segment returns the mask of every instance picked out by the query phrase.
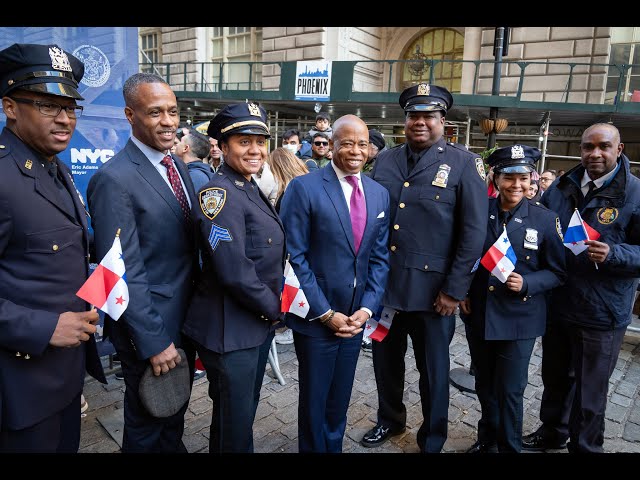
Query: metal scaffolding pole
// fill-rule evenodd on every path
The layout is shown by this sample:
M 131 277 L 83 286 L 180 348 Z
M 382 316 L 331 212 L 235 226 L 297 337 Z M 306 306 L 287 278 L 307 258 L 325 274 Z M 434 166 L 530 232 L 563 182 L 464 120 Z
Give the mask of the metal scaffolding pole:
M 539 173 L 544 172 L 545 168 L 545 163 L 547 146 L 549 131 L 550 120 L 550 116 L 551 112 L 549 110 L 546 117 L 544 126 L 543 135 L 542 149 L 541 150 L 542 154 L 540 162 Z

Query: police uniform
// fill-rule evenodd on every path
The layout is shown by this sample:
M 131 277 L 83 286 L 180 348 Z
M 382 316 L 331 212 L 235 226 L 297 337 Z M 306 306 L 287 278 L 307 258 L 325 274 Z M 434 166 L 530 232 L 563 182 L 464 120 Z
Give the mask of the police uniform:
M 87 277 L 89 262 L 89 241 L 86 211 L 82 200 L 74 185 L 70 170 L 54 156 L 51 170 L 47 159 L 5 127 L 0 136 L 0 313 L 0 400 L 1 408 L 0 451 L 77 451 L 80 434 L 80 399 L 86 370 L 102 382 L 106 383 L 93 338 L 74 348 L 62 348 L 48 345 L 61 313 L 89 311 L 89 305 L 75 295 Z M 58 97 L 82 99 L 77 89 L 84 70 L 82 62 L 56 45 L 15 44 L 0 52 L 0 96 L 20 97 L 20 91 L 27 90 L 49 95 L 54 103 Z M 57 416 L 63 416 L 57 432 L 47 431 L 49 422 Z
M 475 388 L 482 407 L 482 417 L 478 423 L 478 443 L 472 447 L 472 452 L 486 452 L 497 448 L 499 452 L 519 453 L 521 449 L 523 394 L 528 381 L 528 365 L 536 337 L 541 336 L 545 330 L 548 291 L 562 283 L 566 277 L 564 251 L 559 219 L 556 214 L 538 203 L 523 197 L 519 204 L 508 211 L 502 211 L 499 197 L 489 199 L 489 219 L 483 254 L 491 249 L 504 232 L 504 225 L 515 259 L 515 272 L 523 276 L 523 287 L 519 293 L 514 292 L 488 270 L 492 265 L 485 259 L 475 275 L 469 291 L 471 315 L 462 315 L 475 371 Z M 495 175 L 529 173 L 534 170 L 534 164 L 540 157 L 540 150 L 527 146 L 516 145 L 496 150 L 486 161 L 494 168 Z
M 273 321 L 280 318 L 280 294 L 283 280 L 285 245 L 284 229 L 274 208 L 255 183 L 233 169 L 227 160 L 213 179 L 200 190 L 193 210 L 203 249 L 203 271 L 189 309 L 183 332 L 196 342 L 198 353 L 206 368 L 211 387 L 209 393 L 214 403 L 210 444 L 210 452 L 249 452 L 253 451 L 252 426 L 265 368 L 270 341 L 274 333 Z M 227 105 L 211 122 L 207 133 L 223 145 L 231 135 L 261 135 L 269 139 L 265 110 L 252 103 Z
M 388 335 L 382 342 L 373 342 L 373 355 L 379 402 L 377 435 L 372 431 L 366 434 L 362 442 L 364 446 L 376 446 L 392 433 L 404 431 L 406 420 L 406 410 L 402 400 L 404 388 L 404 356 L 407 346 L 407 335 L 411 335 L 422 382 L 427 384 L 421 391 L 424 422 L 419 431 L 417 440 L 422 452 L 440 452 L 447 436 L 449 355 L 448 347 L 454 333 L 455 319 L 454 315 L 443 317 L 434 311 L 434 302 L 440 291 L 460 301 L 464 299 L 472 278 L 472 270 L 480 255 L 486 231 L 487 205 L 486 187 L 482 160 L 464 148 L 447 142 L 442 137 L 418 158 L 414 167 L 409 170 L 409 155 L 414 154 L 407 143 L 380 154 L 370 176 L 389 190 L 390 196 L 390 274 L 382 304 L 398 311 Z M 433 85 L 420 84 L 404 90 L 400 98 L 400 104 L 408 116 L 414 112 L 448 111 L 453 103 L 452 96 L 446 89 Z

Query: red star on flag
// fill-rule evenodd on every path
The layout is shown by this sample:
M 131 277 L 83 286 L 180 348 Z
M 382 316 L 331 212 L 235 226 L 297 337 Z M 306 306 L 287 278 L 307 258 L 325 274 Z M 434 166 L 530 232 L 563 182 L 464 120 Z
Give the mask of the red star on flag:
M 303 301 L 299 302 L 298 306 L 300 307 L 304 307 L 305 306 L 305 302 L 301 302 Z
M 125 300 L 124 299 L 122 296 L 116 298 L 116 304 L 118 304 L 123 305 Z

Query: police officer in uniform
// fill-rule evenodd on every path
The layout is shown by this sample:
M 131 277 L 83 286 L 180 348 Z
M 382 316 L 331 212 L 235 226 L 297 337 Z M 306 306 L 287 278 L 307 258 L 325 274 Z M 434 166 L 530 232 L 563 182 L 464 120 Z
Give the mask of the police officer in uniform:
M 75 294 L 87 278 L 89 263 L 89 241 L 86 211 L 68 168 L 55 156 L 67 148 L 82 109 L 75 101 L 84 99 L 77 90 L 84 71 L 82 62 L 56 45 L 14 44 L 0 52 L 0 94 L 7 123 L 0 136 L 0 386 L 1 423 L 0 436 L 0 452 L 77 452 L 80 439 L 80 408 L 85 369 L 97 379 L 106 383 L 96 348 L 94 335 L 99 314 Z
M 206 369 L 209 382 L 209 395 L 213 402 L 209 452 L 253 452 L 253 423 L 269 349 L 276 325 L 281 318 L 280 297 L 284 269 L 285 239 L 284 228 L 273 206 L 260 190 L 252 175 L 258 172 L 267 156 L 267 140 L 270 136 L 265 109 L 253 103 L 240 103 L 226 106 L 209 122 L 208 135 L 218 140 L 225 162 L 215 176 L 198 192 L 193 214 L 203 249 L 203 271 L 190 306 L 183 332 L 195 341 L 198 354 Z
M 523 410 L 523 394 L 528 381 L 528 365 L 536 338 L 544 333 L 547 308 L 547 292 L 565 280 L 564 248 L 559 220 L 556 214 L 540 204 L 526 198 L 535 164 L 541 155 L 539 149 L 521 145 L 499 148 L 488 157 L 487 162 L 494 170 L 493 182 L 500 195 L 489 200 L 489 213 L 488 226 L 483 252 L 488 252 L 505 230 L 515 257 L 509 257 L 515 267 L 504 282 L 490 272 L 494 264 L 484 260 L 474 277 L 468 296 L 461 306 L 472 362 L 475 368 L 475 388 L 482 407 L 482 416 L 478 423 L 478 440 L 467 453 L 519 453 L 521 449 Z
M 418 432 L 417 441 L 422 452 L 440 452 L 447 437 L 449 354 L 448 346 L 454 334 L 456 308 L 465 297 L 472 279 L 472 271 L 481 254 L 487 223 L 487 200 L 483 161 L 463 147 L 446 142 L 443 136 L 446 112 L 453 106 L 453 98 L 445 88 L 421 83 L 403 90 L 399 102 L 406 114 L 405 127 L 406 143 L 380 154 L 372 171 L 372 178 L 387 188 L 390 194 L 390 274 L 382 305 L 397 310 L 388 334 L 381 342 L 373 341 L 373 358 L 379 401 L 377 425 L 364 435 L 361 444 L 367 447 L 375 447 L 405 430 L 406 409 L 402 401 L 404 386 L 404 358 L 407 347 L 407 335 L 411 336 L 417 365 L 420 375 L 420 391 L 424 421 Z

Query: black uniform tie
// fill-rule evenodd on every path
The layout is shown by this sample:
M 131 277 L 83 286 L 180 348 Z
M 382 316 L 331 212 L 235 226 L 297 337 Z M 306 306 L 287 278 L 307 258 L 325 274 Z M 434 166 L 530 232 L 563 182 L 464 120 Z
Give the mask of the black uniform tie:
M 412 153 L 408 156 L 407 163 L 408 169 L 408 173 L 412 173 L 411 172 L 419 160 L 420 158 L 420 154 L 416 153 Z
M 75 217 L 76 215 L 75 209 L 71 195 L 58 176 L 58 166 L 56 160 L 48 161 L 47 169 L 49 174 L 53 179 L 55 185 L 60 194 L 60 199 L 62 200 L 64 208 L 72 215 Z

